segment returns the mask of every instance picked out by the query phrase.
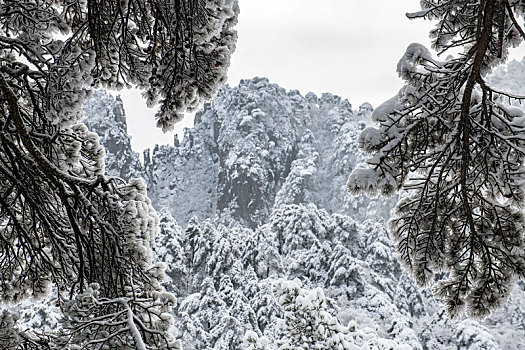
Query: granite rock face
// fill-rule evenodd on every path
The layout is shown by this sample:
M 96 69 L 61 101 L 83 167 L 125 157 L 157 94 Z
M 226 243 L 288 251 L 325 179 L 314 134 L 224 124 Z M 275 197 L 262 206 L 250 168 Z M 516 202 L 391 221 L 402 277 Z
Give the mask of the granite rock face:
M 357 149 L 357 136 L 364 127 L 373 108 L 366 102 L 355 112 L 347 100 L 327 93 L 319 97 L 311 93 L 303 96 L 297 91 L 287 91 L 263 78 L 242 81 L 238 87 L 232 88 L 224 85 L 211 103 L 207 103 L 195 116 L 195 127 L 186 130 L 181 143 L 176 139 L 172 146 L 157 146 L 152 150 L 144 150 L 144 163 L 140 164 L 138 155 L 131 148 L 121 101 L 99 91 L 85 107 L 86 123 L 91 130 L 99 134 L 108 154 L 106 168 L 108 174 L 126 179 L 139 176 L 145 177 L 153 204 L 158 209 L 166 207 L 178 222 L 185 223 L 193 216 L 203 219 L 217 217 L 226 222 L 232 219 L 253 228 L 267 221 L 272 211 L 283 204 L 313 203 L 331 213 L 343 213 L 361 221 L 367 218 L 387 218 L 393 200 L 371 200 L 365 197 L 352 198 L 346 194 L 345 186 L 348 173 L 364 159 Z
M 122 101 L 119 96 L 115 99 L 110 95 L 102 91 L 95 91 L 91 99 L 85 104 L 83 109 L 85 116 L 84 122 L 90 131 L 96 132 L 100 136 L 100 140 L 106 151 L 106 174 L 110 176 L 115 176 L 127 180 L 131 178 L 144 176 L 143 167 L 139 160 L 138 154 L 131 149 L 130 137 L 127 133 L 127 125 L 126 118 Z

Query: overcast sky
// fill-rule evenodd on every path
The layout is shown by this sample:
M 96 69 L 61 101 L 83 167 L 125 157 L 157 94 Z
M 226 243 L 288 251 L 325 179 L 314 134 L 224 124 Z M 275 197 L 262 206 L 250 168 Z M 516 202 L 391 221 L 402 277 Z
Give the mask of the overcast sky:
M 317 93 L 328 92 L 347 98 L 355 109 L 364 102 L 370 102 L 374 107 L 393 96 L 403 84 L 396 74 L 396 65 L 408 45 L 414 41 L 430 46 L 428 34 L 434 23 L 423 20 L 407 20 L 405 13 L 419 10 L 419 0 L 239 0 L 241 11 L 237 27 L 238 35 L 237 49 L 232 58 L 227 81 L 232 86 L 237 85 L 240 79 L 248 79 L 257 76 L 265 77 L 287 89 L 298 89 L 303 95 L 310 91 Z M 121 91 L 128 120 L 128 131 L 132 136 L 132 147 L 138 152 L 158 144 L 173 144 L 173 134 L 164 134 L 155 128 L 154 115 L 155 111 L 146 107 L 138 91 Z M 182 136 L 183 128 L 193 126 L 193 119 L 190 115 L 177 125 L 175 132 Z M 519 57 L 525 51 L 521 49 L 512 56 Z

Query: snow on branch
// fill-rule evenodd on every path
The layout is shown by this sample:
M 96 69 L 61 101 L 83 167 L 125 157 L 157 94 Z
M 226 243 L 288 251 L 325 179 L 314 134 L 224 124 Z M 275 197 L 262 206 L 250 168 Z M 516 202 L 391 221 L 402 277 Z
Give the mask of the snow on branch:
M 351 194 L 390 192 L 390 188 L 404 188 L 407 192 L 397 205 L 389 227 L 400 261 L 420 285 L 427 286 L 434 283 L 435 273 L 448 272 L 434 287 L 435 296 L 445 303 L 451 316 L 456 318 L 464 312 L 471 317 L 484 317 L 504 303 L 515 280 L 525 278 L 525 220 L 522 210 L 524 198 L 525 168 L 525 132 L 522 108 L 506 106 L 504 100 L 520 97 L 490 88 L 484 81 L 490 70 L 505 59 L 509 47 L 516 46 L 521 40 L 509 15 L 523 14 L 524 6 L 515 2 L 487 0 L 482 7 L 477 1 L 457 1 L 424 1 L 421 16 L 437 18 L 440 22 L 432 34 L 435 48 L 444 50 L 461 46 L 465 51 L 457 57 L 440 62 L 431 57 L 428 50 L 419 44 L 411 44 L 397 66 L 398 73 L 406 84 L 394 98 L 375 110 L 372 118 L 377 126 L 363 130 L 359 142 L 360 149 L 369 154 L 368 169 L 356 169 L 349 178 L 348 189 Z

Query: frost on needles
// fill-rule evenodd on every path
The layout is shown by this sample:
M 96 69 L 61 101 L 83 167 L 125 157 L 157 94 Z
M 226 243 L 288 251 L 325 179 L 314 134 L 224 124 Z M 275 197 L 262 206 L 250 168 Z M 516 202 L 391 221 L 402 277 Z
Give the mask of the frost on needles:
M 0 224 L 0 302 L 16 303 L 28 297 L 42 297 L 54 289 L 64 315 L 62 327 L 54 336 L 18 331 L 11 332 L 8 340 L 0 339 L 0 348 L 44 349 L 53 347 L 78 348 L 102 348 L 171 349 L 179 347 L 168 330 L 173 321 L 169 312 L 174 304 L 173 297 L 162 286 L 164 265 L 152 263 L 152 245 L 158 229 L 158 218 L 146 194 L 146 186 L 142 179 L 124 180 L 105 176 L 104 161 L 105 152 L 98 139 L 82 122 L 81 108 L 92 88 L 103 87 L 117 89 L 127 86 L 135 86 L 142 90 L 148 104 L 160 104 L 156 123 L 164 130 L 170 129 L 184 111 L 194 108 L 204 99 L 210 98 L 225 78 L 230 56 L 235 47 L 236 33 L 233 29 L 239 9 L 236 0 L 187 1 L 186 6 L 167 0 L 88 0 L 84 1 L 54 0 L 5 0 L 0 3 Z M 1 321 L 12 325 L 13 318 L 3 315 Z
M 434 48 L 441 51 L 460 47 L 461 53 L 444 61 L 435 60 L 423 45 L 411 44 L 399 62 L 396 70 L 406 84 L 396 96 L 375 110 L 371 118 L 376 125 L 363 130 L 359 139 L 359 149 L 369 154 L 366 167 L 354 170 L 348 181 L 348 190 L 352 193 L 382 194 L 388 195 L 401 189 L 405 190 L 389 223 L 389 229 L 396 246 L 399 260 L 421 286 L 434 285 L 434 295 L 445 303 L 451 317 L 459 317 L 463 312 L 472 317 L 484 317 L 505 302 L 516 280 L 525 278 L 524 223 L 523 209 L 524 193 L 525 128 L 523 110 L 507 104 L 517 96 L 491 88 L 486 78 L 491 69 L 506 59 L 509 47 L 515 47 L 524 40 L 525 34 L 516 19 L 523 16 L 525 5 L 517 1 L 454 1 L 422 1 L 422 11 L 411 16 L 439 20 L 431 34 Z

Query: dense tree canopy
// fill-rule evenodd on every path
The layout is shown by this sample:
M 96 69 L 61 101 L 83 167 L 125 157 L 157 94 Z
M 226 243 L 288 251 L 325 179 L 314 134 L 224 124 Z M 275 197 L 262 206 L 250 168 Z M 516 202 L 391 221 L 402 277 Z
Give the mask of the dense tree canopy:
M 235 47 L 236 34 L 233 29 L 238 12 L 236 0 L 2 0 L 0 7 L 0 301 L 15 302 L 29 296 L 39 296 L 48 292 L 52 283 L 56 286 L 68 321 L 62 338 L 53 341 L 67 346 L 71 341 L 78 346 L 122 348 L 127 339 L 139 349 L 175 347 L 166 330 L 170 324 L 169 310 L 175 301 L 160 286 L 164 267 L 152 264 L 151 247 L 158 225 L 158 219 L 147 197 L 143 180 L 133 180 L 127 183 L 117 178 L 105 178 L 103 162 L 104 152 L 95 135 L 81 123 L 81 107 L 91 89 L 99 87 L 118 88 L 132 85 L 142 89 L 148 104 L 161 104 L 156 117 L 159 128 L 169 129 L 185 110 L 195 108 L 202 98 L 209 98 L 224 79 L 230 56 Z M 39 340 L 21 336 L 20 341 L 42 348 Z
M 525 33 L 519 23 L 525 12 L 524 1 L 506 0 L 423 0 L 421 12 L 409 14 L 410 18 L 424 18 L 438 20 L 431 34 L 434 48 L 440 52 L 460 48 L 460 53 L 443 61 L 436 60 L 424 46 L 412 43 L 399 62 L 397 71 L 406 84 L 396 96 L 376 109 L 372 117 L 377 126 L 365 128 L 359 139 L 361 149 L 370 154 L 367 168 L 355 169 L 349 179 L 348 188 L 351 193 L 388 194 L 403 187 L 407 192 L 397 205 L 389 226 L 401 261 L 421 285 L 434 284 L 436 272 L 449 272 L 436 276 L 443 279 L 434 286 L 435 295 L 446 303 L 450 314 L 456 317 L 465 311 L 469 316 L 482 317 L 505 301 L 515 280 L 525 278 L 524 206 L 525 115 L 521 108 L 509 106 L 509 100 L 522 98 L 495 89 L 488 84 L 486 78 L 492 68 L 505 61 L 509 48 L 517 46 L 525 37 Z

